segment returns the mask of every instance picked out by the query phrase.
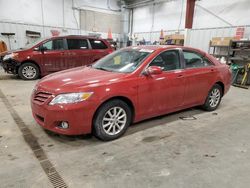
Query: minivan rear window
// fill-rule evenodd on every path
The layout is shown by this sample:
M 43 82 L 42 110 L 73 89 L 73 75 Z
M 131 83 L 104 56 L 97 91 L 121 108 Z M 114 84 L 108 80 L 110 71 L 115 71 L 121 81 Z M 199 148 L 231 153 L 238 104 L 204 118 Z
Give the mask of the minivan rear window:
M 89 39 L 90 43 L 92 47 L 92 49 L 107 49 L 108 47 L 107 46 L 103 41 L 95 39 Z

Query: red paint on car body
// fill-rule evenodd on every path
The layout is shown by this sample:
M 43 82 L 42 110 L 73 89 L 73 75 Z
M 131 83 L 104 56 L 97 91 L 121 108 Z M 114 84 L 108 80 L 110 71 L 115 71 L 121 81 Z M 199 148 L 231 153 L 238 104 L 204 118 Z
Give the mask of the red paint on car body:
M 137 122 L 149 118 L 191 107 L 204 104 L 207 96 L 210 90 L 215 83 L 220 83 L 223 89 L 223 94 L 227 93 L 230 87 L 231 73 L 227 65 L 222 64 L 213 57 L 202 51 L 192 48 L 173 46 L 139 46 L 135 48 L 146 50 L 152 50 L 149 56 L 147 56 L 136 70 L 130 73 L 125 73 L 111 72 L 100 70 L 90 67 L 85 67 L 63 71 L 47 76 L 39 81 L 31 97 L 31 105 L 34 118 L 43 128 L 62 134 L 71 135 L 75 135 L 91 133 L 93 119 L 98 108 L 105 102 L 114 98 L 119 98 L 131 103 L 133 111 L 133 122 Z M 213 64 L 211 66 L 196 68 L 185 68 L 185 66 L 177 70 L 167 71 L 149 76 L 143 75 L 144 71 L 150 62 L 161 53 L 173 49 L 179 51 L 181 63 L 185 64 L 183 57 L 183 51 L 197 52 L 209 60 Z M 67 104 L 49 105 L 50 101 L 59 94 L 74 92 L 93 92 L 93 94 L 88 100 L 72 104 Z M 58 127 L 58 122 L 66 121 L 70 124 L 68 129 L 62 129 Z M 43 102 L 34 100 L 39 93 L 44 94 L 46 99 Z

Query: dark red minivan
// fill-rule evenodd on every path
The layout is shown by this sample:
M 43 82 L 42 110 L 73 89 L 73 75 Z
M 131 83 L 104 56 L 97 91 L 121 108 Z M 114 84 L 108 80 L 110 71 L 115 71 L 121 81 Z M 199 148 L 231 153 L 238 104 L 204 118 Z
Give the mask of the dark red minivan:
M 33 44 L 27 46 L 18 50 L 8 52 L 2 55 L 1 59 L 4 70 L 8 73 L 14 74 L 18 74 L 22 79 L 27 80 L 33 80 L 51 73 L 75 67 L 91 64 L 99 59 L 114 51 L 106 39 L 95 38 L 97 37 L 70 35 L 72 36 L 66 36 L 54 37 L 41 40 Z

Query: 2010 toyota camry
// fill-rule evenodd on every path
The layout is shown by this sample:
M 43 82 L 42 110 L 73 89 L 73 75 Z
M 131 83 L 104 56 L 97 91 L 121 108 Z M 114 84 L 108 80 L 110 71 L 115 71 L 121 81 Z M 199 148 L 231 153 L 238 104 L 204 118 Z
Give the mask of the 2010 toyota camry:
M 101 59 L 91 66 L 76 68 L 56 73 L 43 78 L 35 87 L 31 99 L 31 103 L 33 115 L 36 121 L 44 128 L 60 134 L 71 135 L 75 135 L 93 133 L 100 139 L 105 140 L 112 140 L 121 136 L 126 130 L 131 123 L 140 121 L 149 118 L 165 114 L 194 106 L 201 106 L 206 110 L 211 111 L 216 109 L 219 105 L 223 96 L 230 88 L 231 73 L 227 65 L 222 64 L 210 55 L 197 49 L 173 46 L 139 46 L 121 49 Z

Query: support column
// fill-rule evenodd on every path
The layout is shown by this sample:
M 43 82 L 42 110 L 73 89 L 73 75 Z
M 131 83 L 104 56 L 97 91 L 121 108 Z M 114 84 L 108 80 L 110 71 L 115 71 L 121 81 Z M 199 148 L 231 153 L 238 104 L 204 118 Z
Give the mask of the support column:
M 192 29 L 193 22 L 193 18 L 195 5 L 195 0 L 187 0 L 186 13 L 185 24 L 185 28 L 190 29 Z

